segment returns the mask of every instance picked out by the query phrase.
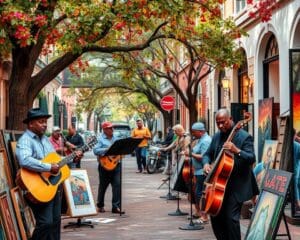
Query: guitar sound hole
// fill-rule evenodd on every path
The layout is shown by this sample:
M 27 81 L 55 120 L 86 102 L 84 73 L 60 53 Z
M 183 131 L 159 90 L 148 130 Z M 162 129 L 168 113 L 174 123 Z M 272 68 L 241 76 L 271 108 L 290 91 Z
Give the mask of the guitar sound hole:
M 51 175 L 48 180 L 49 180 L 49 181 L 52 185 L 56 185 L 60 180 L 61 178 L 61 172 L 58 173 L 60 174 L 55 175 Z

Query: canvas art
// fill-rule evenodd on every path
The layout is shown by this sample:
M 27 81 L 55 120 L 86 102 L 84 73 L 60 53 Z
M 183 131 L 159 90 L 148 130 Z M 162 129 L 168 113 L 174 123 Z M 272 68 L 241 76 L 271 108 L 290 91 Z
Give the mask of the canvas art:
M 258 164 L 257 163 L 253 170 L 253 171 L 257 181 L 258 186 L 261 187 L 262 182 L 265 175 L 266 170 L 270 168 L 273 168 L 274 163 L 277 151 L 278 140 L 265 140 L 264 146 L 263 149 L 262 157 Z
M 0 149 L 0 192 L 2 192 L 9 188 L 12 184 L 12 182 L 9 169 L 8 162 L 6 157 L 6 153 L 4 148 Z
M 263 180 L 262 185 L 262 189 L 255 207 L 245 238 L 245 240 L 272 240 L 276 238 L 277 233 L 281 220 L 283 216 L 283 210 L 285 205 L 286 195 L 289 188 L 291 177 L 291 173 L 272 169 L 268 169 Z
M 0 206 L 1 216 L 5 232 L 5 235 L 7 239 L 15 240 L 19 240 L 20 238 L 18 227 L 14 213 L 13 207 L 12 206 L 8 195 L 7 192 L 3 192 L 0 197 Z
M 292 127 L 296 135 L 293 143 L 293 149 L 294 147 L 293 156 L 293 170 L 294 174 L 293 183 L 293 188 L 292 209 L 292 216 L 300 218 L 300 149 L 299 151 L 300 145 L 300 87 L 300 50 L 290 50 L 290 64 L 291 94 L 290 92 L 291 100 L 291 109 Z
M 25 240 L 32 237 L 33 231 L 34 231 L 35 221 L 33 214 L 31 210 L 27 205 L 23 197 L 21 192 L 18 187 L 14 187 L 16 188 L 11 189 L 11 196 L 16 215 L 17 221 L 19 226 L 20 234 L 22 239 Z
M 91 215 L 97 214 L 97 213 L 89 181 L 88 176 L 86 170 L 73 170 L 72 168 L 70 177 L 64 182 L 64 188 L 68 205 L 69 212 L 72 217 Z
M 273 98 L 265 98 L 267 99 L 263 99 L 259 100 L 259 107 L 258 126 L 258 156 L 257 156 L 259 160 L 261 159 L 263 150 L 263 147 L 265 140 L 271 139 L 272 129 L 272 124 L 273 104 Z

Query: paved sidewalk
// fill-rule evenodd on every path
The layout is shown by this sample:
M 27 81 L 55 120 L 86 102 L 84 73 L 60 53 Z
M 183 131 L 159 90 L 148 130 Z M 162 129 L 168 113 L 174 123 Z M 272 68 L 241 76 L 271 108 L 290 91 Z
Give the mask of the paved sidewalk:
M 86 217 L 83 220 L 92 219 L 94 223 L 94 228 L 85 227 L 64 229 L 63 226 L 72 221 L 77 221 L 73 218 L 65 218 L 62 222 L 62 240 L 83 240 L 96 239 L 131 240 L 140 239 L 149 240 L 153 239 L 158 240 L 181 239 L 192 240 L 201 239 L 210 240 L 215 239 L 210 224 L 205 224 L 203 230 L 180 230 L 179 227 L 190 223 L 186 216 L 169 216 L 168 213 L 173 212 L 177 209 L 177 201 L 167 201 L 159 196 L 165 196 L 168 191 L 168 186 L 164 185 L 161 189 L 157 189 L 164 175 L 159 173 L 153 174 L 139 174 L 135 173 L 136 169 L 135 157 L 126 157 L 123 160 L 122 209 L 126 211 L 126 215 L 111 214 L 111 188 L 109 187 L 106 194 L 105 203 L 106 212 L 98 214 L 94 216 Z M 98 183 L 97 163 L 93 155 L 89 153 L 85 157 L 82 163 L 82 168 L 87 170 L 95 201 L 96 202 Z M 181 195 L 180 205 L 180 209 L 185 212 L 190 212 L 190 206 L 186 195 Z M 299 228 L 292 226 L 292 239 L 299 239 L 300 235 Z M 245 234 L 249 220 L 242 220 L 242 233 Z M 293 235 L 295 231 L 297 235 Z

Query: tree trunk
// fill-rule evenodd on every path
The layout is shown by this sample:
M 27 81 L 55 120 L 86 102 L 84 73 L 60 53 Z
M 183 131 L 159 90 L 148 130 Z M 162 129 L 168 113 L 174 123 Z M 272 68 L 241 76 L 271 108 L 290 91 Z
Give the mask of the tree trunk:
M 9 89 L 9 105 L 8 118 L 6 122 L 6 128 L 12 130 L 23 130 L 27 127 L 26 126 L 23 122 L 27 115 L 28 110 L 33 107 L 32 106 L 33 102 L 33 98 L 30 95 L 26 89 L 26 79 L 24 79 L 19 82 L 23 84 L 18 84 L 18 86 L 11 86 Z M 12 84 L 15 85 L 17 84 Z
M 89 112 L 87 118 L 87 130 L 92 130 L 90 128 L 90 124 L 91 120 L 92 112 Z
M 190 122 L 189 122 L 190 124 L 190 128 L 193 124 L 193 123 L 197 122 L 197 118 L 198 114 L 197 109 L 193 106 L 189 108 Z
M 31 73 L 30 69 L 32 64 L 29 58 L 25 59 L 21 56 L 25 55 L 21 53 L 15 53 L 13 56 L 13 63 L 11 75 L 9 81 L 9 87 L 8 91 L 9 95 L 9 101 L 8 118 L 6 122 L 7 129 L 14 130 L 23 130 L 27 127 L 23 124 L 23 120 L 26 118 L 27 112 L 32 106 L 34 100 L 33 91 L 30 87 L 31 79 Z

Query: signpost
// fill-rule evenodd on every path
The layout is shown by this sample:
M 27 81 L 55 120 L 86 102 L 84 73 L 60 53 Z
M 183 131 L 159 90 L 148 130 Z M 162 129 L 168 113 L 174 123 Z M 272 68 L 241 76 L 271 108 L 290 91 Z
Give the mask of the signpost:
M 161 99 L 160 104 L 163 110 L 168 111 L 170 111 L 174 109 L 175 107 L 175 100 L 173 96 L 167 95 L 165 96 Z

